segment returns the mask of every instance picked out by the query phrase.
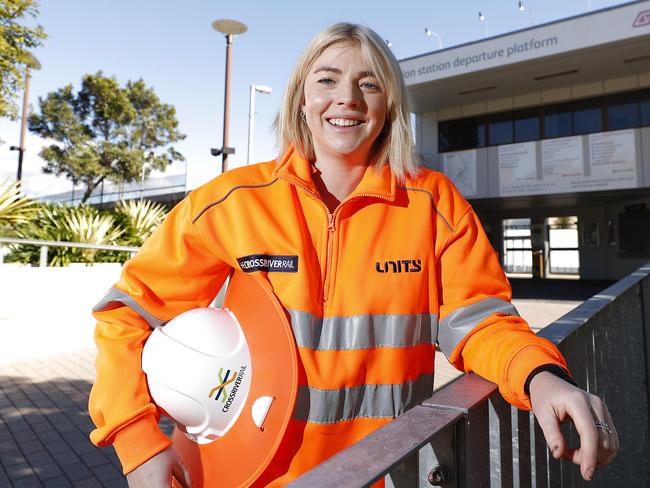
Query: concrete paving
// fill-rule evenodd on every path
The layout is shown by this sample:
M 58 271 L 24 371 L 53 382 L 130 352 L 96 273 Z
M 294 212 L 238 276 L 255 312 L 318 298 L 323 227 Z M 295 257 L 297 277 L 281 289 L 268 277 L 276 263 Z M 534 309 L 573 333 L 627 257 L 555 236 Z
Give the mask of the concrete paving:
M 94 348 L 25 360 L 0 364 L 0 487 L 127 487 L 120 464 L 112 448 L 98 449 L 89 442 L 88 435 L 93 427 L 87 412 L 88 397 L 94 378 Z M 563 315 L 581 302 L 577 301 L 545 301 L 520 299 L 514 301 L 522 316 L 537 330 Z M 459 375 L 439 353 L 436 363 L 436 386 L 440 387 Z M 168 422 L 161 427 L 169 433 L 170 426 Z

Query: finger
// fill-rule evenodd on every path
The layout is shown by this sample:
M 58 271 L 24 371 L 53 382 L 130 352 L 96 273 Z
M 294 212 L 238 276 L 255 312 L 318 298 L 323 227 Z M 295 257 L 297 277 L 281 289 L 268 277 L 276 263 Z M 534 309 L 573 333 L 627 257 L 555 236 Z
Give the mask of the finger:
M 616 453 L 621 447 L 618 437 L 618 432 L 614 423 L 612 416 L 609 412 L 609 410 L 603 401 L 603 411 L 605 415 L 605 419 L 609 425 L 609 426 L 612 431 L 612 437 L 614 441 L 613 444 L 613 449 Z
M 191 488 L 192 482 L 191 477 L 189 471 L 182 461 L 180 459 L 173 465 L 172 472 L 173 477 L 179 485 L 183 488 Z
M 614 441 L 614 436 L 603 427 L 597 427 L 596 426 L 599 438 L 597 456 L 597 463 L 601 464 L 605 458 L 609 456 L 612 450 Z M 605 408 L 600 398 L 593 396 L 590 398 L 594 422 L 604 422 L 609 425 L 607 417 L 605 413 Z
M 572 419 L 580 439 L 580 447 L 572 456 L 575 463 L 580 465 L 582 477 L 586 480 L 591 480 L 596 466 L 599 440 L 599 435 L 595 426 L 591 405 L 586 396 L 583 395 L 580 400 L 568 403 L 567 413 Z
M 613 460 L 617 453 L 620 448 L 619 439 L 617 431 L 610 413 L 607 407 L 603 401 L 603 409 L 604 419 L 608 424 L 612 433 L 610 435 L 611 443 L 610 454 L 607 458 L 607 461 L 603 461 L 603 464 L 607 464 Z
M 560 429 L 560 423 L 553 410 L 549 407 L 540 412 L 536 412 L 536 417 L 551 452 L 554 458 L 558 459 L 564 456 L 566 451 L 566 443 L 563 435 Z

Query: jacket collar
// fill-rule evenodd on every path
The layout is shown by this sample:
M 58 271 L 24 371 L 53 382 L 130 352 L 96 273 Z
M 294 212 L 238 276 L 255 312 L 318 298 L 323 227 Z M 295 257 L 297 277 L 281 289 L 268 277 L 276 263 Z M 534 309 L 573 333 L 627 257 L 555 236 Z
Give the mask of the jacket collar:
M 278 161 L 275 169 L 273 173 L 274 177 L 281 178 L 306 189 L 315 195 L 319 195 L 312 177 L 313 167 L 309 161 L 302 157 L 292 145 L 288 150 Z M 367 165 L 364 175 L 351 196 L 363 194 L 363 195 L 376 196 L 393 201 L 395 199 L 396 189 L 396 178 L 387 164 L 380 172 L 375 171 L 373 167 Z

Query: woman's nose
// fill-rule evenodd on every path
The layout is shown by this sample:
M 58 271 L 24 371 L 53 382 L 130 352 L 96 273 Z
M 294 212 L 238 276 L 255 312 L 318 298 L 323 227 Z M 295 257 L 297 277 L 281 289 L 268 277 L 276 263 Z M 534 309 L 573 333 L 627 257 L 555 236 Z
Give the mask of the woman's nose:
M 362 93 L 360 89 L 356 83 L 341 83 L 338 87 L 336 94 L 336 103 L 341 105 L 352 106 L 356 106 L 360 105 L 362 98 Z

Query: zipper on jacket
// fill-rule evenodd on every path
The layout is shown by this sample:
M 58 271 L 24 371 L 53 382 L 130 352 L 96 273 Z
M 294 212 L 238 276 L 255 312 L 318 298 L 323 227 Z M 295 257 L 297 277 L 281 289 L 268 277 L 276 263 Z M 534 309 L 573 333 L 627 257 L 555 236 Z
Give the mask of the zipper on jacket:
M 323 279 L 323 292 L 322 301 L 324 304 L 328 302 L 330 293 L 330 287 L 333 285 L 331 277 L 333 272 L 332 268 L 332 264 L 334 260 L 334 254 L 333 243 L 336 231 L 336 215 L 343 205 L 354 199 L 364 197 L 371 197 L 389 201 L 391 198 L 387 196 L 370 193 L 362 193 L 350 196 L 339 203 L 331 214 L 327 206 L 319 195 L 313 192 L 305 186 L 295 181 L 280 177 L 280 178 L 300 188 L 312 198 L 320 203 L 323 207 L 326 213 L 327 219 L 327 238 L 325 275 Z
M 327 237 L 327 249 L 326 264 L 323 288 L 323 295 L 322 299 L 323 303 L 327 303 L 329 295 L 329 290 L 330 278 L 332 273 L 333 251 L 333 240 L 336 229 L 335 224 L 335 215 L 340 205 L 339 204 L 332 214 L 329 213 L 329 209 L 327 209 L 328 218 Z

